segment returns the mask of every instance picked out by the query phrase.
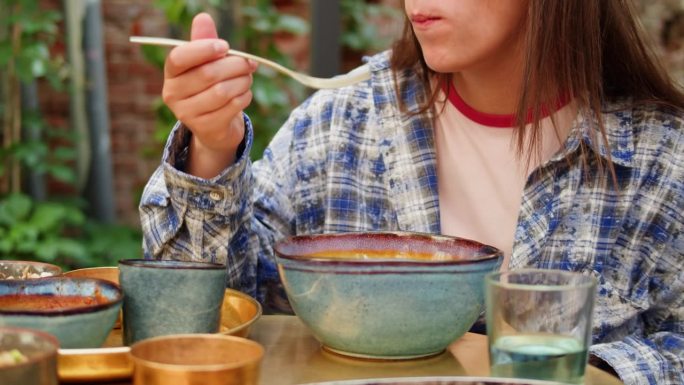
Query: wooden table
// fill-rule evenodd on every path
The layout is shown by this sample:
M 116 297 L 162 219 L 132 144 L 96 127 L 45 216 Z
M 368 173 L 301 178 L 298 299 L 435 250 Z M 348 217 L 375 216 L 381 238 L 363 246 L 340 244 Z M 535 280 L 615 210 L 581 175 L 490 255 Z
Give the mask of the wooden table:
M 394 377 L 449 376 L 489 376 L 489 362 L 486 336 L 472 333 L 468 333 L 451 345 L 447 352 L 435 357 L 424 359 L 399 362 L 371 361 L 346 358 L 323 350 L 320 344 L 296 316 L 263 316 L 253 325 L 250 338 L 262 344 L 267 349 L 262 364 L 260 383 L 266 385 L 285 385 L 337 380 L 371 378 Z M 621 381 L 615 377 L 589 365 L 585 379 L 585 385 L 621 385 Z
M 252 326 L 249 338 L 262 344 L 266 350 L 261 366 L 260 385 L 287 385 L 338 380 L 398 377 L 454 376 L 463 376 L 484 377 L 489 376 L 489 364 L 486 336 L 468 333 L 451 345 L 447 352 L 431 358 L 396 362 L 352 359 L 325 351 L 297 316 L 272 315 L 264 315 Z M 623 385 L 620 380 L 596 368 L 588 366 L 584 385 Z M 130 380 L 113 383 L 101 383 L 98 385 L 130 385 Z

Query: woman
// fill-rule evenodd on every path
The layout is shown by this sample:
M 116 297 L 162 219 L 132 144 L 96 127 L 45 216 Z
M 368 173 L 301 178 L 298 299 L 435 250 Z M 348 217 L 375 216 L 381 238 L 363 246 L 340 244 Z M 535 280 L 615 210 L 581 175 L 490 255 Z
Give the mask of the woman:
M 684 384 L 684 275 L 681 268 L 684 257 L 683 213 L 684 209 L 684 97 L 647 51 L 628 1 L 469 0 L 454 2 L 405 0 L 406 28 L 393 49 L 370 58 L 371 80 L 342 89 L 317 92 L 293 112 L 258 163 L 248 162 L 253 130 L 243 110 L 251 100 L 250 86 L 255 64 L 236 57 L 223 57 L 228 43 L 217 39 L 213 21 L 205 14 L 194 18 L 191 43 L 173 49 L 166 60 L 163 97 L 180 121 L 169 138 L 162 163 L 149 182 L 140 205 L 146 257 L 209 260 L 227 263 L 228 285 L 253 294 L 272 310 L 287 309 L 274 263 L 272 245 L 277 239 L 294 234 L 367 230 L 400 230 L 440 233 L 476 239 L 506 251 L 505 269 L 529 266 L 582 271 L 600 279 L 590 362 L 616 372 L 626 384 Z

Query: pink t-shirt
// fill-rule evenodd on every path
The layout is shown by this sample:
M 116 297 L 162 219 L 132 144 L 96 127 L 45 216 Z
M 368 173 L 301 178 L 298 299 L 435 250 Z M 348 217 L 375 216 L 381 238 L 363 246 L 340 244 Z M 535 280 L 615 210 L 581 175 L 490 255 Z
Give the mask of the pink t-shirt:
M 526 168 L 526 158 L 516 155 L 516 141 L 513 117 L 508 115 L 496 115 L 481 113 L 468 106 L 451 86 L 449 93 L 449 98 L 442 111 L 441 105 L 437 106 L 438 115 L 435 124 L 440 215 L 443 234 L 472 239 L 501 249 L 505 255 L 503 269 L 507 268 L 512 250 L 516 225 L 521 202 L 522 193 L 528 177 L 533 170 L 556 153 L 567 136 L 576 113 L 575 103 L 564 103 L 554 114 L 558 128 L 557 135 L 549 116 L 541 121 L 542 137 L 541 159 L 534 155 Z M 438 100 L 444 100 L 443 94 Z

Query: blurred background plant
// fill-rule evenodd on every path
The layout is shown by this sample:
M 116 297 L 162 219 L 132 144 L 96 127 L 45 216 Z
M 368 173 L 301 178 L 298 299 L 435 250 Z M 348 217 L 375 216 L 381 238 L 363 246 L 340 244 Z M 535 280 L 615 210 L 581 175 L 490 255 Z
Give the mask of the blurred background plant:
M 65 83 L 70 71 L 62 56 L 52 54 L 50 48 L 58 38 L 58 23 L 63 19 L 58 11 L 42 10 L 38 0 L 4 0 L 0 5 L 0 117 L 2 123 L 0 157 L 0 259 L 26 259 L 55 263 L 67 268 L 113 264 L 118 258 L 133 257 L 140 254 L 140 235 L 138 230 L 120 225 L 99 223 L 88 218 L 86 201 L 72 195 L 50 194 L 35 186 L 47 179 L 70 187 L 77 181 L 73 163 L 76 153 L 74 148 L 79 138 L 66 128 L 49 125 L 42 117 L 36 105 L 37 101 L 26 98 L 37 81 L 43 81 L 59 92 L 65 92 Z

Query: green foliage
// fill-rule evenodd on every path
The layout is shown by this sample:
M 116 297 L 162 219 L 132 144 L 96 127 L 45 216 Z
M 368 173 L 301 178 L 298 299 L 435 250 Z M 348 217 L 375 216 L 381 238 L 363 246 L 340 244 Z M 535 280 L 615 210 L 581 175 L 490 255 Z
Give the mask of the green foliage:
M 112 265 L 119 259 L 140 257 L 140 243 L 141 235 L 138 230 L 126 226 L 104 224 L 88 219 L 83 210 L 83 201 L 57 201 L 39 202 L 22 193 L 6 195 L 0 202 L 0 259 L 38 260 L 70 268 L 90 267 Z
M 401 20 L 402 13 L 399 9 L 381 4 L 377 4 L 369 3 L 365 0 L 341 0 L 340 3 L 342 19 L 342 35 L 341 37 L 342 45 L 354 51 L 361 52 L 365 52 L 388 48 L 391 38 L 383 35 L 378 27 L 379 26 L 387 23 L 379 23 L 378 20 Z
M 141 235 L 138 230 L 122 226 L 97 223 L 86 217 L 87 205 L 81 199 L 51 196 L 45 201 L 39 201 L 21 192 L 20 174 L 31 171 L 71 186 L 76 179 L 73 163 L 76 157 L 75 145 L 79 139 L 71 130 L 48 125 L 38 112 L 23 110 L 19 101 L 19 84 L 44 80 L 58 91 L 63 91 L 70 70 L 62 57 L 51 53 L 50 49 L 58 36 L 58 24 L 62 18 L 60 12 L 41 9 L 39 0 L 5 0 L 0 5 L 0 117 L 3 124 L 0 134 L 3 144 L 0 148 L 0 182 L 4 187 L 0 189 L 0 259 L 14 259 L 37 260 L 57 264 L 67 268 L 110 265 L 120 258 L 140 257 Z M 22 126 L 31 131 L 31 136 L 19 131 Z

